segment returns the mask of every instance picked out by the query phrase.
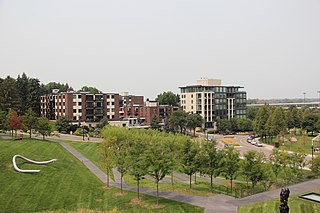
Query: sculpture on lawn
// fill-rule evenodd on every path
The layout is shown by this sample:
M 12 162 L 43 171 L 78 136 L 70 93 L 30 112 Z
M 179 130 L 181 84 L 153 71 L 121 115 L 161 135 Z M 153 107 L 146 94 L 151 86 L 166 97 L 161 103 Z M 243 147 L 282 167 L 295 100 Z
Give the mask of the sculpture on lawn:
M 289 213 L 288 199 L 290 194 L 290 190 L 287 188 L 283 188 L 285 189 L 281 189 L 280 198 L 280 205 L 279 210 L 280 208 L 280 213 Z
M 23 170 L 19 168 L 18 167 L 16 164 L 16 158 L 21 158 L 27 161 L 28 162 L 35 164 L 40 165 L 48 164 L 56 161 L 58 159 L 51 159 L 53 160 L 38 162 L 40 161 L 34 161 L 23 156 L 19 155 L 14 155 L 12 161 L 14 167 L 16 171 L 24 173 L 37 173 L 41 171 L 39 170 Z

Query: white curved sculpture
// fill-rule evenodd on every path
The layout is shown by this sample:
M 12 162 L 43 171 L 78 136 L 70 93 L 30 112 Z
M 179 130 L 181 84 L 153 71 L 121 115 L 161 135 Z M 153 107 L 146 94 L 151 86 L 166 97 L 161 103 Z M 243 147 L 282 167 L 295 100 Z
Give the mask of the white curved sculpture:
M 13 164 L 14 167 L 16 171 L 24 173 L 37 173 L 41 171 L 39 170 L 23 170 L 17 167 L 16 162 L 16 158 L 18 157 L 23 159 L 31 163 L 39 165 L 48 164 L 56 161 L 58 159 L 51 159 L 53 160 L 38 162 L 40 161 L 34 161 L 23 156 L 19 155 L 14 155 L 12 160 Z

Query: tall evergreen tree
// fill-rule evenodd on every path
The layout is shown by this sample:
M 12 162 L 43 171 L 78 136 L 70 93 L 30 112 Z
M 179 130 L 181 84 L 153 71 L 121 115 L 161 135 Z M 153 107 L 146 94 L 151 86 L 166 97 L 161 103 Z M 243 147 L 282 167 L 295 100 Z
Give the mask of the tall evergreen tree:
M 14 111 L 18 111 L 20 108 L 20 97 L 17 88 L 16 80 L 9 76 L 3 80 L 0 86 L 0 106 L 6 113 L 10 110 L 8 109 L 13 109 Z
M 40 115 L 40 96 L 42 95 L 41 90 L 40 82 L 38 79 L 34 78 L 30 78 L 28 82 L 29 93 L 28 96 L 28 108 L 30 108 L 31 107 L 34 113 L 38 116 Z
M 27 111 L 29 104 L 29 80 L 25 73 L 23 73 L 22 76 L 18 75 L 18 77 L 16 81 L 17 89 L 20 97 L 21 105 L 20 103 L 20 108 L 19 110 L 21 114 L 25 114 L 26 110 Z M 39 97 L 38 98 L 39 100 Z

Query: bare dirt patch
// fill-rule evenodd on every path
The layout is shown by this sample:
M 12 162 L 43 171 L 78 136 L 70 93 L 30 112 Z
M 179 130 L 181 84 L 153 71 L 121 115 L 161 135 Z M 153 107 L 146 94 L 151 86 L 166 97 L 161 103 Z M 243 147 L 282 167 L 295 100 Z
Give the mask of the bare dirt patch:
M 154 209 L 161 209 L 165 208 L 165 206 L 160 204 L 158 205 L 152 205 L 151 208 Z
M 119 193 L 116 193 L 117 198 L 119 196 L 124 196 L 128 194 L 125 192 L 121 192 L 123 193 L 119 192 Z

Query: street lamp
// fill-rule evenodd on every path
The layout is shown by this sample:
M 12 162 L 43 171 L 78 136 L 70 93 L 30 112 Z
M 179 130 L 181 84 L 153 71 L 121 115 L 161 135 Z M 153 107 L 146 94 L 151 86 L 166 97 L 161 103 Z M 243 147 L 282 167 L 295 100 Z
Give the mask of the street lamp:
M 303 95 L 304 97 L 303 101 L 305 104 L 305 97 L 306 93 L 304 92 L 303 91 Z
M 319 110 L 320 108 L 320 91 L 317 91 L 317 92 L 319 95 L 319 100 L 318 98 L 319 106 Z

